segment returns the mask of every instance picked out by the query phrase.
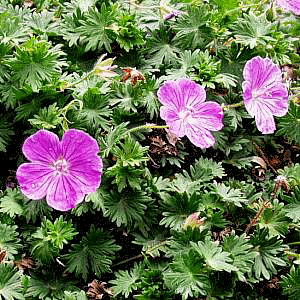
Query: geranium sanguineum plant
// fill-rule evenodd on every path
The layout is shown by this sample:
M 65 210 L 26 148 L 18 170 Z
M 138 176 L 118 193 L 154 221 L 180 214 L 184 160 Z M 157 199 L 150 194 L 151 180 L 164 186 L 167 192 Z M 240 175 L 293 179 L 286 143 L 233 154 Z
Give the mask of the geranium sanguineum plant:
M 250 115 L 255 118 L 256 123 L 258 130 L 264 134 L 270 134 L 274 132 L 276 128 L 274 116 L 284 116 L 288 111 L 288 91 L 282 79 L 282 73 L 279 67 L 268 58 L 254 57 L 245 64 L 243 75 L 245 80 L 243 83 L 243 95 L 245 107 Z
M 40 199 L 46 196 L 47 204 L 57 210 L 64 211 L 72 209 L 79 203 L 83 201 L 85 194 L 93 192 L 99 187 L 101 180 L 103 163 L 101 159 L 98 155 L 99 149 L 97 141 L 86 133 L 82 131 L 74 129 L 66 131 L 61 141 L 56 134 L 46 130 L 40 130 L 26 139 L 22 149 L 25 156 L 31 162 L 21 164 L 18 169 L 16 175 L 20 185 L 21 190 L 28 198 L 36 200 Z
M 203 87 L 189 79 L 179 79 L 181 80 L 174 81 L 170 80 L 165 82 L 163 86 L 161 86 L 158 92 L 158 96 L 160 101 L 163 105 L 160 110 L 160 117 L 165 120 L 170 129 L 171 132 L 177 135 L 177 137 L 182 137 L 186 135 L 193 144 L 201 148 L 207 148 L 214 145 L 215 141 L 211 131 L 220 131 L 223 127 L 223 113 L 222 108 L 218 103 L 210 101 L 205 102 L 206 98 L 206 93 Z

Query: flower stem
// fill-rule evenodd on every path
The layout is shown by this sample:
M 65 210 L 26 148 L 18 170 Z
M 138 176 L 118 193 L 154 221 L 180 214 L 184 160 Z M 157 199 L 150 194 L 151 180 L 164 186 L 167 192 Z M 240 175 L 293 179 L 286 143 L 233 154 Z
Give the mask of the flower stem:
M 242 101 L 238 103 L 230 104 L 226 105 L 222 104 L 222 108 L 224 111 L 229 109 L 236 108 L 240 107 L 244 105 L 244 101 Z
M 137 131 L 145 129 L 160 129 L 169 128 L 169 126 L 167 125 L 163 125 L 149 124 L 145 124 L 147 125 L 143 125 L 129 129 L 127 132 L 127 133 L 131 133 Z
M 67 85 L 66 88 L 70 88 L 77 85 L 78 84 L 84 81 L 85 80 L 87 80 L 89 76 L 93 74 L 94 72 L 94 68 L 93 70 L 86 74 L 87 75 L 74 82 Z

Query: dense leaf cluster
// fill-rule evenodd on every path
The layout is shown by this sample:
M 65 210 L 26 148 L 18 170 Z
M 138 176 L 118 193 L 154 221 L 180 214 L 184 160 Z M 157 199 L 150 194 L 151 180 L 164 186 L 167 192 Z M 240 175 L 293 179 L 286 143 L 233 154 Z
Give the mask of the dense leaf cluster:
M 12 174 L 24 159 L 21 151 L 24 139 L 42 127 L 61 135 L 68 127 L 84 130 L 97 139 L 104 164 L 104 172 L 101 185 L 97 192 L 87 195 L 84 202 L 68 213 L 60 213 L 49 208 L 44 200 L 31 200 L 22 195 L 13 176 L 6 171 L 1 175 L 0 218 L 0 300 L 25 299 L 51 299 L 86 300 L 91 293 L 101 299 L 271 299 L 269 293 L 260 293 L 260 287 L 277 278 L 281 285 L 275 289 L 283 299 L 300 299 L 299 277 L 300 179 L 299 154 L 275 168 L 265 152 L 281 153 L 283 139 L 294 149 L 300 149 L 300 118 L 298 70 L 299 58 L 299 18 L 272 6 L 270 1 L 247 0 L 167 1 L 38 0 L 34 1 L 0 0 L 0 148 L 3 167 L 9 161 Z M 178 139 L 157 125 L 164 125 L 159 116 L 160 105 L 156 92 L 165 80 L 175 80 L 186 76 L 205 87 L 208 100 L 216 101 L 224 106 L 224 130 L 214 134 L 216 141 L 215 147 L 204 150 L 195 147 L 185 138 Z M 242 73 L 245 62 L 256 55 L 268 57 L 281 66 L 288 65 L 293 74 L 286 74 L 285 81 L 290 89 L 290 107 L 287 115 L 277 119 L 278 129 L 275 136 L 261 136 L 244 108 L 225 109 L 227 105 L 235 105 L 242 100 Z M 275 180 L 279 174 L 286 177 L 289 190 Z M 99 280 L 96 286 L 90 284 L 95 279 Z

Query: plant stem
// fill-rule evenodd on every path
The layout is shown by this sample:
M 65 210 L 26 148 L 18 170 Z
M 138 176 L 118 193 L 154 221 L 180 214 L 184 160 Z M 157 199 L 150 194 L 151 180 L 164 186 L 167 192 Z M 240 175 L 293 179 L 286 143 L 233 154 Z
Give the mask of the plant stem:
M 160 129 L 169 128 L 169 126 L 167 125 L 161 125 L 149 124 L 145 124 L 147 125 L 143 125 L 129 129 L 127 132 L 127 133 L 131 133 L 137 131 L 145 129 Z
M 222 108 L 224 111 L 229 109 L 236 108 L 240 107 L 244 105 L 244 101 L 241 101 L 241 102 L 233 104 L 230 104 L 226 105 L 222 104 Z

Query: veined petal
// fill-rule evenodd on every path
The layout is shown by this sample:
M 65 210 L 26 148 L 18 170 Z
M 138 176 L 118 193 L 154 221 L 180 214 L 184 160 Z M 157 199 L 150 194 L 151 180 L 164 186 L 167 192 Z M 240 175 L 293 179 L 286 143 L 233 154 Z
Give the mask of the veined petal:
M 243 74 L 245 81 L 249 83 L 252 89 L 258 89 L 263 87 L 267 87 L 268 85 L 272 84 L 277 81 L 282 81 L 281 72 L 280 68 L 271 61 L 270 59 L 257 56 L 253 58 L 247 62 L 244 68 Z
M 77 160 L 83 157 L 96 157 L 98 152 L 100 151 L 96 140 L 86 133 L 80 130 L 75 129 L 71 129 L 66 131 L 63 137 L 62 142 L 62 154 L 64 158 L 71 164 L 73 160 Z
M 39 162 L 47 164 L 56 160 L 61 154 L 61 147 L 59 139 L 56 134 L 46 130 L 41 129 L 34 134 L 27 138 L 24 143 L 22 150 L 27 159 L 33 162 Z
M 53 179 L 53 170 L 47 166 L 43 164 L 37 163 L 24 163 L 19 166 L 16 173 L 16 176 L 20 186 L 22 193 L 26 195 L 28 198 L 36 200 L 40 199 L 46 196 L 47 190 Z
M 297 15 L 300 15 L 300 4 L 299 0 L 276 0 L 276 4 L 282 8 L 287 11 L 290 11 Z
M 93 158 L 82 158 L 77 160 L 73 160 L 69 168 L 69 174 L 81 185 L 81 189 L 86 193 L 95 192 L 101 183 L 102 171 L 103 166 L 102 161 L 100 157 L 97 156 Z
M 83 201 L 85 193 L 81 188 L 81 185 L 70 176 L 64 175 L 66 176 L 56 176 L 49 186 L 46 198 L 48 205 L 52 207 L 57 210 L 64 211 L 69 210 L 73 208 L 79 203 Z
M 170 131 L 176 135 L 178 137 L 183 137 L 185 134 L 185 128 L 184 124 L 180 118 L 179 117 L 178 112 L 174 111 L 174 110 L 169 108 L 165 106 L 162 106 L 160 110 L 160 114 L 161 118 L 165 120 L 167 125 L 170 127 Z
M 192 107 L 196 110 L 198 110 L 198 106 L 202 104 L 205 101 L 206 97 L 206 93 L 203 87 L 189 79 L 182 79 L 178 81 L 178 82 L 183 98 L 185 106 L 186 107 Z
M 223 122 L 222 124 L 224 114 L 223 113 L 222 107 L 217 103 L 216 102 L 208 101 L 209 102 L 205 102 L 198 106 L 198 108 L 197 112 L 193 114 L 193 121 L 192 125 L 199 127 L 205 128 L 212 131 L 218 131 L 222 129 L 223 127 Z
M 276 129 L 276 127 L 273 115 L 272 114 L 272 113 L 266 106 L 258 104 L 258 108 L 256 113 L 255 116 L 256 123 L 258 130 L 264 134 L 273 134 Z
M 200 130 L 193 126 L 187 126 L 186 130 L 186 134 L 189 139 L 194 145 L 203 149 L 208 148 L 214 145 L 215 141 L 214 137 L 213 136 L 210 131 L 203 128 Z
M 163 105 L 167 106 L 177 111 L 181 111 L 184 107 L 185 106 L 184 99 L 182 92 L 179 86 L 177 81 L 168 80 L 162 85 L 158 91 L 158 97 L 160 101 Z

